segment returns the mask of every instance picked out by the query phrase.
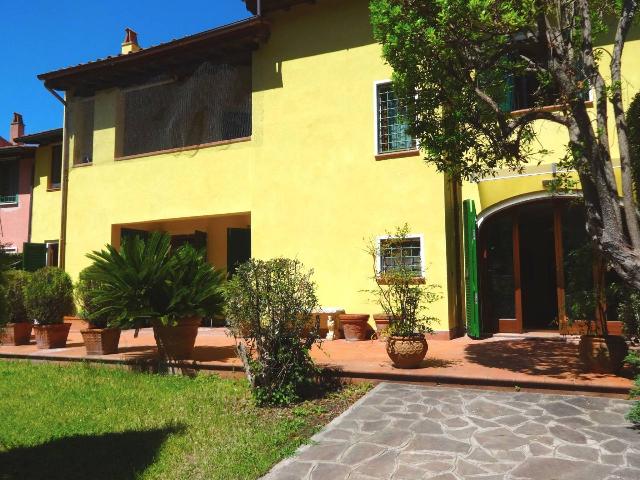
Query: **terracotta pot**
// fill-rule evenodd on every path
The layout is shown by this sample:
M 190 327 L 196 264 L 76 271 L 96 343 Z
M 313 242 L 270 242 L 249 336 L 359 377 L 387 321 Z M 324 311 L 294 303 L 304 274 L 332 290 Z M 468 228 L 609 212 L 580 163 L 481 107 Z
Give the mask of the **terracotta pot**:
M 367 340 L 368 324 L 369 314 L 340 314 L 338 317 L 344 332 L 344 338 L 348 341 L 360 341 Z
M 621 369 L 628 352 L 628 345 L 623 337 L 611 335 L 605 336 L 587 336 L 585 335 L 580 337 L 579 349 L 580 357 L 583 363 L 588 367 L 590 371 L 598 373 L 616 373 Z
M 0 327 L 0 345 L 14 346 L 27 345 L 30 343 L 31 335 L 31 331 L 34 324 L 26 322 L 22 322 L 20 323 L 10 323 Z
M 164 359 L 175 360 L 184 360 L 192 358 L 196 338 L 201 321 L 200 317 L 193 317 L 179 320 L 176 326 L 163 326 L 159 320 L 152 320 L 154 335 L 158 348 L 159 355 Z
M 104 329 L 94 328 L 81 330 L 81 334 L 86 348 L 87 355 L 107 355 L 117 353 L 121 330 L 118 328 L 108 328 Z
M 424 335 L 417 335 L 411 337 L 389 336 L 387 339 L 387 345 L 386 350 L 395 367 L 400 368 L 418 368 L 425 357 L 428 350 L 428 344 Z
M 376 331 L 378 340 L 383 342 L 387 340 L 388 335 L 387 331 L 391 322 L 393 321 L 393 317 L 388 314 L 374 314 L 373 316 L 376 326 Z
M 60 324 L 42 325 L 34 325 L 33 329 L 34 329 L 37 347 L 39 349 L 46 349 L 63 348 L 65 347 L 71 326 L 71 323 L 58 323 Z

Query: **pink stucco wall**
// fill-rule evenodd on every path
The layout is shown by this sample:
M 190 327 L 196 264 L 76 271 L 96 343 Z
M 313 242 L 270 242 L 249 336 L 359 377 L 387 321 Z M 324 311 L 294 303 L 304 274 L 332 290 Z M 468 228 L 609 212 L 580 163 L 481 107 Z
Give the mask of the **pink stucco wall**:
M 23 243 L 29 241 L 29 228 L 31 197 L 31 185 L 32 179 L 33 159 L 20 159 L 20 166 L 19 189 L 18 206 L 0 206 L 0 220 L 1 226 L 0 239 L 0 243 L 5 245 L 17 247 L 19 253 L 22 251 Z

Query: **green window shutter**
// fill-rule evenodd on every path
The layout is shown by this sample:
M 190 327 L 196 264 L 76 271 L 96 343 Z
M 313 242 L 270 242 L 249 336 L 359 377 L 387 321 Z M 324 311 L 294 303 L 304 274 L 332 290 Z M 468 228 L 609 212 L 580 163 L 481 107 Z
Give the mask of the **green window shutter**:
M 510 112 L 515 110 L 515 89 L 514 74 L 506 74 L 504 81 L 503 88 L 500 105 L 500 109 L 504 112 Z
M 465 274 L 466 311 L 467 333 L 471 338 L 479 338 L 481 334 L 478 291 L 478 272 L 476 230 L 476 214 L 474 200 L 464 200 L 463 205 L 464 229 Z
M 43 243 L 23 243 L 23 269 L 32 272 L 37 270 L 46 266 L 47 245 Z

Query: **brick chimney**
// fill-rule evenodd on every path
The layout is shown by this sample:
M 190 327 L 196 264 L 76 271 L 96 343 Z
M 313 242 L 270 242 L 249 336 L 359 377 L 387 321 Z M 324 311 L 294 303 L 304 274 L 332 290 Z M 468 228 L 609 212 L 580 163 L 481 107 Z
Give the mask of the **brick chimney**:
M 141 48 L 138 43 L 137 33 L 129 28 L 125 28 L 125 37 L 124 41 L 121 46 L 121 52 L 124 56 L 124 54 L 134 53 L 142 49 Z
M 22 115 L 14 112 L 12 121 L 10 125 L 10 138 L 9 136 L 11 142 L 16 143 L 14 139 L 24 136 L 25 128 Z

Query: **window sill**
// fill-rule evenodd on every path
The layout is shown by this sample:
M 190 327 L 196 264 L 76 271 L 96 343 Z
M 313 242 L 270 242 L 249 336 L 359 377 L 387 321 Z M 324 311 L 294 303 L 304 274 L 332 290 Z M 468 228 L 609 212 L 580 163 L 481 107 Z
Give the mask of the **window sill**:
M 48 189 L 47 187 L 47 192 L 56 192 L 61 190 L 61 187 L 49 187 Z
M 424 284 L 426 283 L 425 278 L 426 277 L 419 276 L 421 277 L 416 277 L 412 279 L 411 284 L 415 285 Z M 386 285 L 390 284 L 390 282 L 378 276 L 376 280 L 379 285 Z
M 228 145 L 251 141 L 252 137 L 242 137 L 234 139 L 220 141 L 190 146 L 143 153 L 132 155 L 115 157 L 115 161 L 122 161 L 153 156 L 165 154 L 176 153 L 198 150 L 206 148 Z
M 419 156 L 420 154 L 419 150 L 408 150 L 404 151 L 392 152 L 388 153 L 376 154 L 375 157 L 376 161 L 408 157 Z
M 513 117 L 521 116 L 528 113 L 533 112 L 555 112 L 564 110 L 567 107 L 564 105 L 552 105 L 548 106 L 516 110 L 509 112 L 509 116 L 515 116 Z M 586 108 L 591 108 L 595 105 L 592 100 L 584 101 Z
M 93 162 L 87 162 L 85 163 L 81 163 L 73 164 L 72 168 L 78 168 L 92 166 L 93 164 Z
M 2 202 L 4 203 L 0 203 L 0 208 L 14 208 L 19 206 L 19 203 L 17 202 Z

